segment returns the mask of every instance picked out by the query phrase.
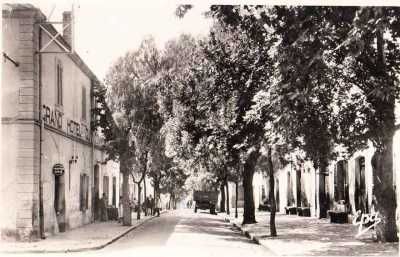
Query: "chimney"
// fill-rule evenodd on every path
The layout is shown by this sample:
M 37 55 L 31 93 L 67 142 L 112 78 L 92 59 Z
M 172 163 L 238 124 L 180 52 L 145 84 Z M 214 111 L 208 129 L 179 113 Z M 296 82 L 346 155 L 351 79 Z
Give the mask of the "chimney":
M 64 29 L 62 33 L 63 37 L 68 44 L 72 47 L 72 26 L 71 21 L 72 23 L 71 13 L 70 11 L 67 11 L 63 12 L 63 27 L 65 27 L 68 23 L 69 25 L 68 27 Z

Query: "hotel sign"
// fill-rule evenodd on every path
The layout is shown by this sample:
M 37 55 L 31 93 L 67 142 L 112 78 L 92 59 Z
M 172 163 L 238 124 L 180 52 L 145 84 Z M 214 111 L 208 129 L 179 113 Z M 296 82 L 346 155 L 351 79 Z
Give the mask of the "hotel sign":
M 64 132 L 72 136 L 88 141 L 90 141 L 90 135 L 88 126 L 84 123 L 80 123 L 69 118 L 65 118 L 63 113 L 56 109 L 53 109 L 48 106 L 44 105 L 42 107 L 42 118 L 44 123 L 56 129 Z

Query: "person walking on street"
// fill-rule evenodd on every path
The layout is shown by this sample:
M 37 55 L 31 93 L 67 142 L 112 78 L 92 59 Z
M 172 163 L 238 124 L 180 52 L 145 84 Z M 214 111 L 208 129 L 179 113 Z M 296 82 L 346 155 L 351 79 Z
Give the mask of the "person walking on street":
M 131 212 L 134 211 L 132 212 L 137 212 L 137 205 L 136 198 L 134 198 L 134 199 L 130 201 L 130 204 Z

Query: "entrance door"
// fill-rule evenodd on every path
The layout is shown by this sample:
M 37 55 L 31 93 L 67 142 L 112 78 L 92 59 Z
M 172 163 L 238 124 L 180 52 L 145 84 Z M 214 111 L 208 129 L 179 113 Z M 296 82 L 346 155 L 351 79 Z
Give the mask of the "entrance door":
M 54 207 L 56 215 L 56 219 L 58 224 L 59 230 L 59 232 L 65 232 L 66 228 L 66 224 L 65 203 L 65 176 L 63 175 L 55 175 L 54 177 L 55 179 L 54 196 Z
M 99 175 L 99 165 L 96 164 L 94 167 L 94 187 L 93 191 L 92 202 L 94 217 L 95 220 L 99 220 L 100 219 L 99 210 L 99 190 L 100 186 Z

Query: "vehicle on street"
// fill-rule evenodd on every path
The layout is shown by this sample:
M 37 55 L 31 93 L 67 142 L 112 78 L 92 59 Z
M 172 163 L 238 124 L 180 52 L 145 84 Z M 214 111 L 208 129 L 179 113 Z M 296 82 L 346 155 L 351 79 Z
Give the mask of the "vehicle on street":
M 195 190 L 193 194 L 193 199 L 195 202 L 195 207 L 194 211 L 196 214 L 197 210 L 197 209 L 204 210 L 210 210 L 210 214 L 215 214 L 215 208 L 218 198 L 218 192 L 214 191 L 197 191 Z

